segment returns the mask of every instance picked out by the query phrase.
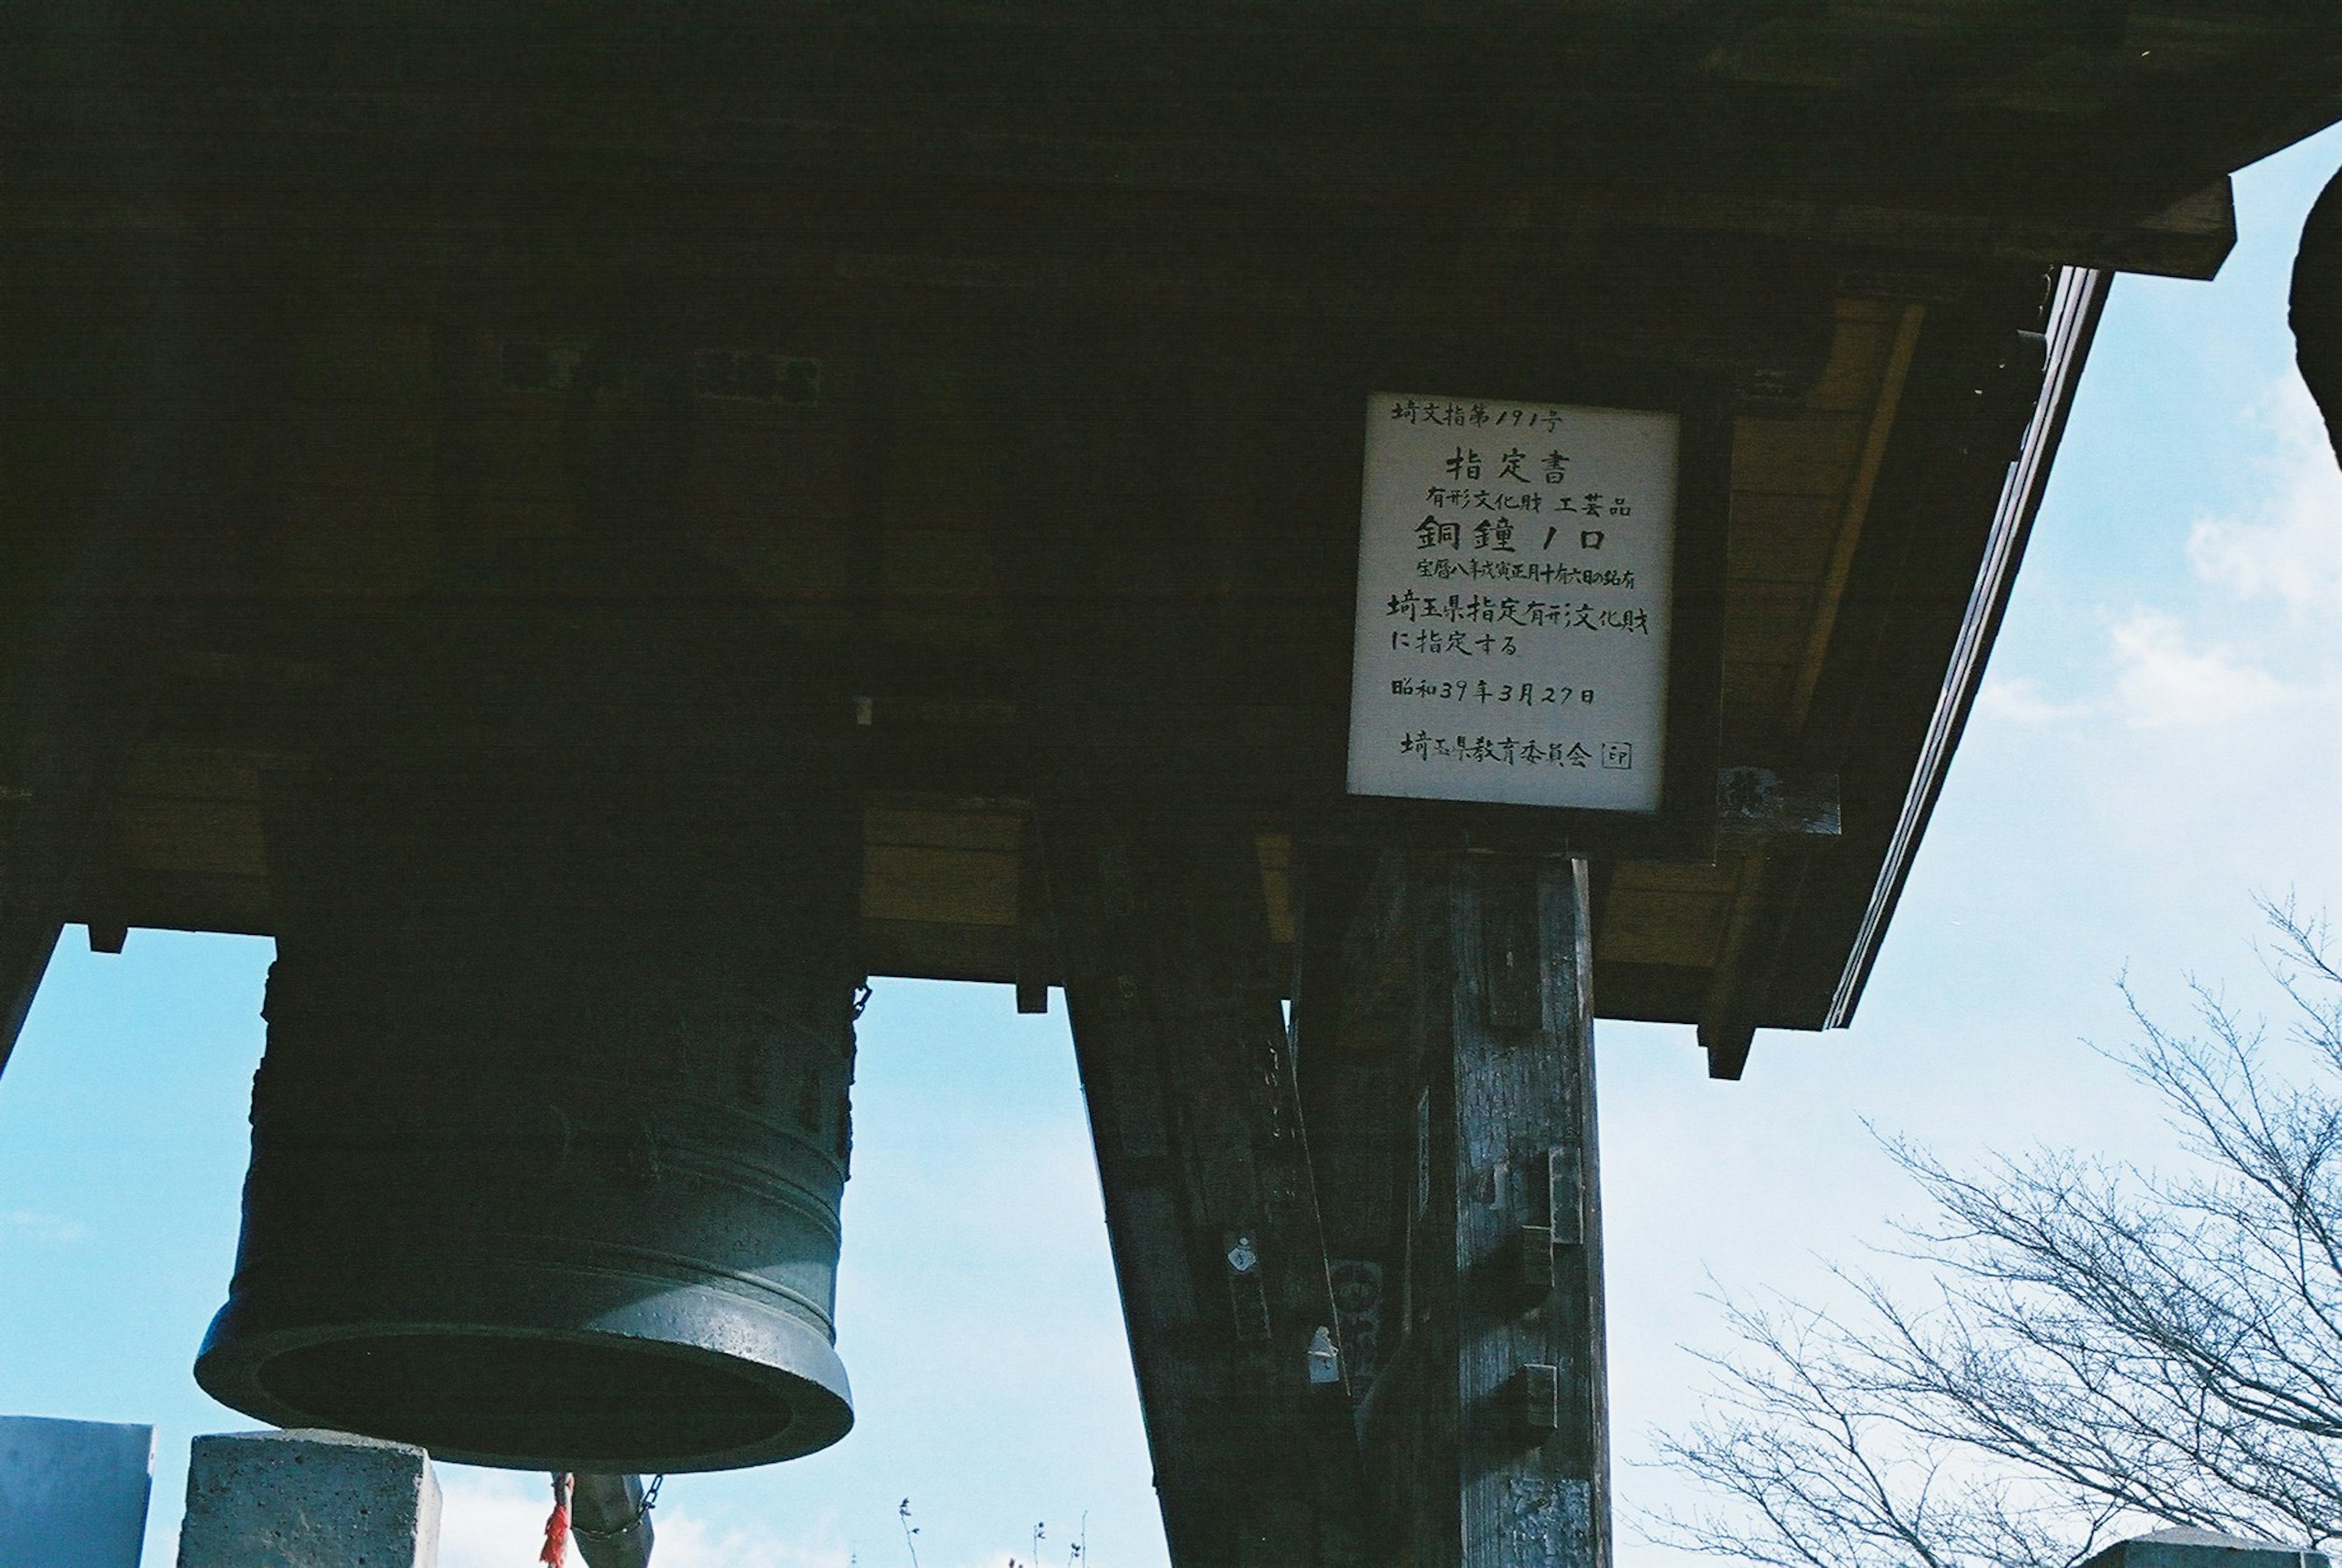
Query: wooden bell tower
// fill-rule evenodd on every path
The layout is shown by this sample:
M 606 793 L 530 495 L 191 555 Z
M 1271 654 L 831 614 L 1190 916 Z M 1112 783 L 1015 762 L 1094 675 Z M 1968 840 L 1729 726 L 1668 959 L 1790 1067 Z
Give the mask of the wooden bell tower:
M 1066 989 L 1171 1551 L 1183 1568 L 1599 1568 L 1610 1555 L 1594 1018 L 1694 1024 L 1714 1076 L 1739 1077 L 1757 1031 L 1840 1027 L 1851 1017 L 1977 687 L 2110 278 L 2124 270 L 2208 278 L 2234 239 L 2228 173 L 2327 124 L 2342 105 L 2342 20 L 2286 0 L 1697 6 L 1647 0 L 1163 9 L 1040 3 L 406 5 L 130 0 L 107 9 L 16 7 L 0 24 L 0 1056 L 68 923 L 110 951 L 135 926 L 275 934 L 289 891 L 265 797 L 411 606 L 515 548 L 637 531 L 756 603 L 793 714 L 852 754 L 841 853 L 857 865 L 850 943 L 859 972 L 1009 984 L 1028 1011 Z M 1613 577 L 1622 485 L 1526 466 L 1551 452 L 1471 418 L 1528 407 L 1674 419 L 1674 547 L 1664 588 Z M 1506 689 L 1609 690 L 1541 654 L 1648 612 L 1643 738 L 1576 731 Z M 1459 473 L 1421 484 L 1424 539 L 1378 533 L 1372 411 L 1436 401 Z M 1663 780 L 1647 799 L 1546 794 L 1583 738 L 1589 779 L 1611 743 Z M 1389 762 L 1537 784 L 1394 790 L 1360 747 Z M 522 606 L 586 628 L 642 623 L 556 587 Z M 1362 646 L 1406 629 L 1410 659 L 1361 696 Z M 1411 594 L 1373 574 L 1392 539 Z

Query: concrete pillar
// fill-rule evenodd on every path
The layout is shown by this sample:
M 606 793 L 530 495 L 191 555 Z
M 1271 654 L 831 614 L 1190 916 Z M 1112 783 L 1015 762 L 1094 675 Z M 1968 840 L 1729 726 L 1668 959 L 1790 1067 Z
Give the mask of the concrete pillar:
M 435 1568 L 442 1495 L 425 1449 L 324 1430 L 250 1433 L 199 1437 L 194 1442 L 177 1568 Z
M 151 1485 L 153 1436 L 150 1425 L 29 1417 L 0 1417 L 0 1564 L 39 1564 L 43 1568 L 138 1568 Z

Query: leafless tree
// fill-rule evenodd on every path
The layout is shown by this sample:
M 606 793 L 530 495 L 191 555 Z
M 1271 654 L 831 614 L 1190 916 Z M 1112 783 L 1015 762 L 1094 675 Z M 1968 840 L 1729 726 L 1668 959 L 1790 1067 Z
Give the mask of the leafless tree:
M 2137 1032 L 2120 1059 L 2160 1101 L 2192 1159 L 2176 1174 L 2056 1151 L 2006 1158 L 1964 1172 L 1905 1142 L 1887 1147 L 1932 1202 L 1932 1216 L 1897 1249 L 1935 1265 L 1941 1283 L 1934 1298 L 1919 1303 L 1849 1272 L 1848 1310 L 1725 1303 L 1735 1349 L 1706 1358 L 1716 1375 L 1699 1421 L 1659 1438 L 1662 1462 L 1703 1483 L 1714 1504 L 1646 1521 L 1646 1533 L 1668 1544 L 1780 1568 L 2072 1568 L 2116 1534 L 2160 1523 L 2318 1546 L 2342 1538 L 2342 984 L 2327 924 L 2287 901 L 2262 903 L 2272 937 L 2263 958 L 2292 1009 L 2280 1064 L 2263 1024 L 2237 1014 L 2217 990 L 2194 981 L 2195 1027 L 2167 1031 L 2123 987 Z

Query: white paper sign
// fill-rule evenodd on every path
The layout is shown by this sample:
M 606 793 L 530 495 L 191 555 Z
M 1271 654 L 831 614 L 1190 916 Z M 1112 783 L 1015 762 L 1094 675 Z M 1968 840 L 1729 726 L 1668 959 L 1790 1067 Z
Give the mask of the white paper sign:
M 1347 786 L 1356 794 L 1651 812 L 1661 804 L 1680 421 L 1675 414 L 1381 394 L 1368 401 Z

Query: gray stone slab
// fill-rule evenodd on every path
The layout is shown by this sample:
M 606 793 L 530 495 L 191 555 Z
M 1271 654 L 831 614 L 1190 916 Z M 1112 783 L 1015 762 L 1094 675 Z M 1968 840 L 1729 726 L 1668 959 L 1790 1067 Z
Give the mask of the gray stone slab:
M 441 1505 L 440 1490 L 425 1449 L 337 1433 L 313 1430 L 199 1436 L 193 1445 L 177 1568 L 435 1568 Z
M 138 1568 L 151 1490 L 154 1442 L 151 1425 L 21 1416 L 0 1417 L 0 1568 Z
M 2275 1543 L 2229 1536 L 2191 1528 L 2170 1528 L 2119 1542 L 2089 1559 L 2083 1568 L 2330 1568 L 2327 1555 Z

